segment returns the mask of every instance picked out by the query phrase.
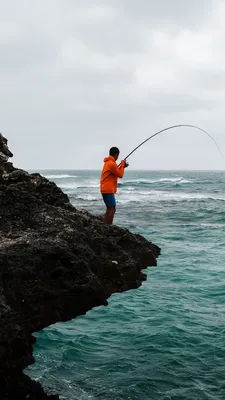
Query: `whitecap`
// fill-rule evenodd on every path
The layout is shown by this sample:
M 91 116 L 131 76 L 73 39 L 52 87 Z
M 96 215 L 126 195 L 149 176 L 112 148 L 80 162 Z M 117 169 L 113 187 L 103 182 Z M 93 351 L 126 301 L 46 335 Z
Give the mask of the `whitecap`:
M 219 196 L 214 196 L 209 193 L 187 193 L 183 192 L 179 193 L 175 192 L 170 192 L 153 190 L 151 191 L 140 191 L 136 193 L 128 192 L 130 193 L 121 193 L 117 200 L 121 203 L 140 202 L 146 202 L 151 201 L 149 202 L 168 201 L 197 201 L 206 200 L 221 201 L 225 201 L 225 197 Z
M 48 179 L 66 179 L 71 178 L 75 178 L 79 177 L 77 175 L 73 175 L 63 174 L 56 175 L 52 174 L 54 175 L 43 175 Z
M 90 201 L 97 201 L 100 199 L 100 195 L 98 199 L 96 196 L 88 195 L 83 196 L 79 195 L 81 196 L 77 196 L 76 195 L 75 200 Z
M 189 183 L 193 183 L 193 181 L 191 180 L 186 179 L 182 177 L 167 178 L 161 177 L 163 178 L 155 179 L 145 179 L 147 178 L 140 179 L 126 180 L 120 183 L 122 185 L 128 185 L 126 184 L 132 185 L 130 184 L 137 185 L 142 185 L 158 183 L 183 183 L 181 184 Z

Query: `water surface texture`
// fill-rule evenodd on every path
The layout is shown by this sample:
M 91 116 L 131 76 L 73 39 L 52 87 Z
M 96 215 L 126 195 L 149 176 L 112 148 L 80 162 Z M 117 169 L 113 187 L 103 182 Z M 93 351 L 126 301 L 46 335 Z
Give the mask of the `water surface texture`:
M 37 333 L 38 340 L 35 349 L 36 363 L 29 370 L 29 375 L 41 381 L 45 388 L 55 389 L 60 395 L 60 399 L 73 400 L 99 399 L 104 400 L 208 400 L 225 400 L 225 208 L 225 174 L 221 172 L 138 172 L 127 171 L 119 186 L 115 223 L 143 235 L 161 247 L 162 254 L 159 258 L 157 268 L 148 268 L 148 279 L 140 289 L 114 295 L 110 298 L 108 307 L 100 307 L 70 322 L 57 324 Z M 104 208 L 99 191 L 99 173 L 87 171 L 42 171 L 43 174 L 56 183 L 70 196 L 71 201 L 76 207 L 85 208 L 96 214 L 103 214 Z

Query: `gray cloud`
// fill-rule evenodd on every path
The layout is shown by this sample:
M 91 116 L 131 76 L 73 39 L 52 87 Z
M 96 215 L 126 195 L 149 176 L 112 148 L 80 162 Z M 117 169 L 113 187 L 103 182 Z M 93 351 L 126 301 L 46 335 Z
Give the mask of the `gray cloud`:
M 225 10 L 224 1 L 199 0 L 187 2 L 183 0 L 113 0 L 41 0 L 37 2 L 10 0 L 0 0 L 0 69 L 1 132 L 9 138 L 9 144 L 15 155 L 15 164 L 25 168 L 101 168 L 102 159 L 111 145 L 118 145 L 124 155 L 148 135 L 171 124 L 184 123 L 196 124 L 211 132 L 225 153 L 224 117 L 225 93 L 225 73 L 223 67 L 225 60 L 224 45 L 225 29 L 223 17 Z M 197 132 L 179 130 L 155 139 L 143 148 L 130 160 L 133 168 L 224 168 L 223 162 L 210 142 Z

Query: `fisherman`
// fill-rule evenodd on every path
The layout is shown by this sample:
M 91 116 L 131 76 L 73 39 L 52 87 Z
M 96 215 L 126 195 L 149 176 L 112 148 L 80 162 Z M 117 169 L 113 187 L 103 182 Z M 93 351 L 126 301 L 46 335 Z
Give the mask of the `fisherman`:
M 104 202 L 106 206 L 106 212 L 104 218 L 104 223 L 111 225 L 113 222 L 114 215 L 116 211 L 116 204 L 115 193 L 117 192 L 118 178 L 123 178 L 124 173 L 124 169 L 130 165 L 124 160 L 122 160 L 118 168 L 116 162 L 119 156 L 120 150 L 116 147 L 112 147 L 109 152 L 109 156 L 104 159 L 104 165 L 102 171 L 100 182 L 100 189 Z

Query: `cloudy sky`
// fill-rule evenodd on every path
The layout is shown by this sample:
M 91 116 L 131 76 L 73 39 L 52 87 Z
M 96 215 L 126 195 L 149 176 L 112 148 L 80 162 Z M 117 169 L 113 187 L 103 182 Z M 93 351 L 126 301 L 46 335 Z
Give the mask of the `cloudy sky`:
M 225 1 L 213 0 L 28 0 L 0 0 L 0 130 L 9 140 L 9 145 L 14 154 L 14 164 L 22 168 L 92 169 L 101 168 L 103 158 L 108 152 L 108 148 L 115 145 L 121 148 L 121 157 L 126 156 L 129 151 L 148 136 L 172 124 L 195 124 L 208 131 L 216 140 L 225 154 Z M 151 140 L 130 158 L 130 164 L 133 169 L 224 169 L 225 163 L 213 142 L 201 132 L 184 128 L 167 132 Z

